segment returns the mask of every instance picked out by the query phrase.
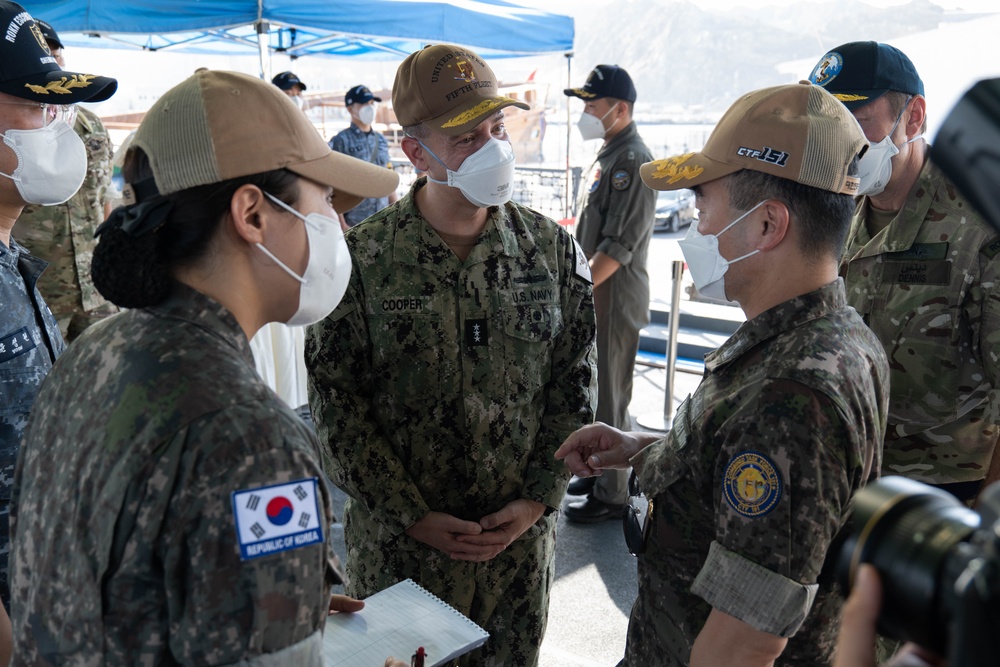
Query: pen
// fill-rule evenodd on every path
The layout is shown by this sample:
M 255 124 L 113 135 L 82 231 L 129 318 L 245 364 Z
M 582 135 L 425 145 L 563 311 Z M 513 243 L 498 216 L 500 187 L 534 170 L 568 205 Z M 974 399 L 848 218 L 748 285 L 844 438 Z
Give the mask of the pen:
M 424 647 L 420 646 L 412 657 L 411 660 L 411 667 L 424 667 L 425 663 L 425 659 L 426 655 Z

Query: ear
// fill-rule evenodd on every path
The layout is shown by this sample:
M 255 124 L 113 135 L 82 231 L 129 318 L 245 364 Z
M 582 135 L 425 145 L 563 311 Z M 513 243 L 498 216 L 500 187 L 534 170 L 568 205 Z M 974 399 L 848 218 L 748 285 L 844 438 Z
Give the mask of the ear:
M 628 106 L 627 102 L 623 101 L 619 101 L 617 104 L 619 108 L 618 115 L 620 118 L 624 118 L 628 116 Z
M 264 237 L 264 227 L 266 223 L 261 216 L 262 209 L 266 207 L 266 198 L 262 190 L 255 185 L 247 184 L 237 189 L 230 200 L 229 215 L 232 222 L 232 229 L 239 238 L 251 245 L 262 242 Z
M 921 95 L 915 95 L 910 102 L 907 115 L 905 128 L 907 139 L 918 135 L 926 120 L 926 99 Z
M 786 205 L 782 202 L 774 199 L 769 199 L 757 210 L 762 214 L 758 217 L 759 223 L 756 229 L 758 235 L 755 241 L 754 247 L 762 252 L 773 250 L 784 240 L 789 229 L 790 213 Z
M 400 145 L 404 153 L 417 170 L 422 171 L 427 171 L 429 165 L 427 157 L 423 148 L 419 141 L 406 135 L 402 140 Z

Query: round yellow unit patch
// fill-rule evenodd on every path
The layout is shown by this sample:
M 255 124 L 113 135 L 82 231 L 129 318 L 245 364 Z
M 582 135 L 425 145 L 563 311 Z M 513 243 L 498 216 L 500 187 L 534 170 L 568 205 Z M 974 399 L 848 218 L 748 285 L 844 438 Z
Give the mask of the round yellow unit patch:
M 770 512 L 780 501 L 783 485 L 777 466 L 766 456 L 758 452 L 746 451 L 734 456 L 727 465 L 722 482 L 724 495 L 728 503 L 738 514 L 750 518 L 760 517 Z

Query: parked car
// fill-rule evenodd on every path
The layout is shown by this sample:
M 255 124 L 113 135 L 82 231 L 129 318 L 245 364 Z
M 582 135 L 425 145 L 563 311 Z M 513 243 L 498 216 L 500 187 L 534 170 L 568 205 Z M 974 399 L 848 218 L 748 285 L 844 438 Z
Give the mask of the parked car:
M 656 209 L 654 227 L 654 231 L 665 231 L 676 232 L 681 228 L 690 225 L 695 218 L 695 196 L 691 190 L 683 189 L 670 191 L 659 191 L 656 203 Z

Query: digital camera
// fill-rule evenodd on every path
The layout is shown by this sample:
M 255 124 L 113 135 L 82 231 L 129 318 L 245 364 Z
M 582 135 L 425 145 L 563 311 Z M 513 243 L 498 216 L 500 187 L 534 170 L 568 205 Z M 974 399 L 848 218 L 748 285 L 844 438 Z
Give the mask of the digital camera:
M 882 606 L 877 630 L 887 637 L 916 643 L 948 659 L 950 667 L 996 667 L 1000 662 L 1000 482 L 992 484 L 981 495 L 975 512 L 944 491 L 903 477 L 886 477 L 862 489 L 854 498 L 852 517 L 845 528 L 836 563 L 837 579 L 845 596 L 861 563 L 873 564 L 880 574 L 883 588 Z

